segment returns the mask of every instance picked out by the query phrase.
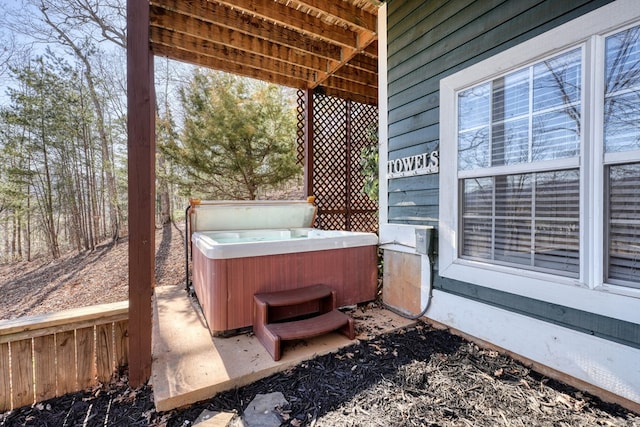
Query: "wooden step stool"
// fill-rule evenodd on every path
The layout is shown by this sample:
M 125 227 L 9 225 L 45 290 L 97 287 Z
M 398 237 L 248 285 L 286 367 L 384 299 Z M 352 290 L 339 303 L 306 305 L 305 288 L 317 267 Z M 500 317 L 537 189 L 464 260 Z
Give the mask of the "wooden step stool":
M 276 362 L 281 358 L 281 341 L 310 338 L 338 330 L 352 340 L 355 338 L 354 327 L 354 322 L 352 318 L 336 309 L 336 295 L 334 290 L 323 284 L 283 291 L 254 294 L 253 332 Z M 314 316 L 298 320 L 301 315 L 312 315 Z

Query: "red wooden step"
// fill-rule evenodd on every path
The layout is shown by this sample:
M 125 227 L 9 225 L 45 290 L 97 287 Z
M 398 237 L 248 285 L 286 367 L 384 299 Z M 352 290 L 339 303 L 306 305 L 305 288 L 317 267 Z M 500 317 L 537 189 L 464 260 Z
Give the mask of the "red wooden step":
M 349 327 L 350 322 L 352 323 L 353 319 L 347 315 L 337 310 L 335 310 L 310 318 L 300 320 L 269 324 L 265 326 L 273 335 L 277 336 L 282 340 L 289 340 L 309 338 L 325 334 L 345 327 Z M 346 334 L 350 339 L 354 339 L 352 327 Z
M 351 339 L 355 338 L 353 319 L 336 309 L 336 295 L 334 290 L 324 285 L 316 285 L 312 286 L 278 292 L 254 294 L 254 306 L 253 327 L 254 333 L 275 361 L 281 359 L 281 341 L 309 338 L 321 335 L 337 330 Z M 294 316 L 301 314 L 299 306 L 314 307 L 313 312 L 303 312 L 314 316 L 298 320 Z
M 337 330 L 351 339 L 355 339 L 354 324 L 353 319 L 345 314 L 337 310 L 306 319 L 279 323 L 266 324 L 258 328 L 254 328 L 254 332 L 270 355 L 276 361 L 281 358 L 281 341 L 315 337 L 321 335 Z
M 334 291 L 333 289 L 325 285 L 320 284 L 316 285 L 283 291 L 266 293 L 258 293 L 253 296 L 268 305 L 273 307 L 295 305 L 330 297 Z

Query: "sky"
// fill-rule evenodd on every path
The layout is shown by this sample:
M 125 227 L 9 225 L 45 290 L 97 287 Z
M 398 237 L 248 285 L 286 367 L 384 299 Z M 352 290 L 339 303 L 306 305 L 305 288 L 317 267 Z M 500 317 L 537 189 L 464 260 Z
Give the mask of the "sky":
M 43 43 L 33 44 L 33 39 L 27 35 L 11 32 L 7 25 L 16 24 L 15 11 L 22 13 L 32 10 L 30 14 L 34 19 L 41 18 L 41 13 L 28 3 L 38 0 L 0 0 L 0 15 L 0 108 L 7 105 L 9 98 L 7 94 L 7 88 L 13 86 L 15 82 L 8 71 L 7 67 L 2 65 L 7 53 L 2 54 L 7 47 L 6 39 L 12 36 L 19 45 L 30 45 L 32 57 L 43 54 L 48 46 L 58 56 L 62 56 L 72 65 L 76 63 L 76 58 L 58 43 Z M 177 88 L 188 80 L 192 74 L 193 66 L 175 61 L 169 61 L 159 57 L 155 59 L 156 69 L 156 93 L 160 99 L 167 87 L 167 79 L 169 79 L 168 87 L 170 92 L 170 104 L 175 115 L 179 113 Z M 107 51 L 110 49 L 114 50 L 119 48 L 109 42 L 104 42 L 99 46 Z M 122 60 L 122 66 L 126 68 L 126 61 Z M 126 74 L 126 69 L 122 69 L 122 77 Z M 69 0 L 56 0 L 62 2 Z M 37 27 L 34 23 L 33 28 Z
M 56 52 L 64 54 L 58 43 L 52 43 L 48 45 L 42 43 L 34 44 L 33 39 L 24 34 L 10 30 L 7 25 L 16 24 L 16 19 L 14 14 L 16 10 L 24 12 L 30 9 L 22 0 L 0 0 L 0 8 L 4 13 L 0 14 L 0 106 L 5 105 L 8 101 L 7 88 L 15 84 L 15 80 L 12 79 L 5 62 L 8 55 L 15 59 L 16 55 L 8 41 L 12 39 L 18 47 L 28 46 L 30 50 L 30 56 L 35 56 L 43 54 L 47 46 L 51 48 Z M 37 11 L 33 10 L 32 15 L 36 16 Z

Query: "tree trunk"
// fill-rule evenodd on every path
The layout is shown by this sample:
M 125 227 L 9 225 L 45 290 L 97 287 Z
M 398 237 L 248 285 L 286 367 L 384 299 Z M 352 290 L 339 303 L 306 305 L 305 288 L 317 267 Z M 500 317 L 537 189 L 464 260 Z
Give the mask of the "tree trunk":
M 31 261 L 31 190 L 31 185 L 27 183 L 26 194 L 26 199 L 27 203 L 26 210 L 26 220 L 25 243 L 25 251 L 26 261 Z
M 17 230 L 16 217 L 15 213 L 14 213 L 11 218 L 11 250 L 10 248 L 11 259 L 14 260 L 16 259 L 16 240 Z
M 9 232 L 7 231 L 4 235 L 4 241 L 3 243 L 4 247 L 4 251 L 6 254 L 10 254 Z M 10 229 L 9 228 L 9 217 L 8 215 L 3 218 L 3 219 L 4 226 L 2 227 L 6 230 Z
M 118 200 L 115 177 L 110 153 L 109 144 L 105 128 L 103 107 L 98 95 L 93 76 L 91 63 L 86 53 L 86 50 L 77 45 L 60 27 L 51 21 L 45 10 L 42 10 L 45 18 L 45 22 L 55 31 L 63 42 L 73 50 L 77 58 L 81 60 L 84 66 L 84 73 L 87 83 L 91 100 L 95 110 L 97 122 L 97 127 L 101 144 L 102 166 L 105 175 L 110 219 L 110 230 L 112 239 L 116 240 L 119 235 L 121 211 Z
M 54 259 L 58 259 L 60 255 L 59 247 L 57 237 L 53 208 L 53 195 L 51 175 L 49 167 L 47 148 L 44 136 L 42 134 L 42 145 L 44 162 L 45 180 L 45 185 L 43 198 L 44 206 L 44 219 L 48 244 L 51 255 Z
M 16 237 L 17 243 L 17 255 L 19 260 L 22 260 L 22 255 L 23 257 L 22 250 L 22 220 L 21 215 L 17 215 L 17 239 Z
M 158 186 L 158 190 L 160 202 L 160 215 L 159 220 L 162 225 L 169 224 L 171 221 L 171 205 L 170 200 L 169 185 L 165 177 L 167 176 L 166 169 L 166 163 L 164 157 L 160 154 L 157 156 L 158 168 L 161 172 L 162 176 L 159 180 Z

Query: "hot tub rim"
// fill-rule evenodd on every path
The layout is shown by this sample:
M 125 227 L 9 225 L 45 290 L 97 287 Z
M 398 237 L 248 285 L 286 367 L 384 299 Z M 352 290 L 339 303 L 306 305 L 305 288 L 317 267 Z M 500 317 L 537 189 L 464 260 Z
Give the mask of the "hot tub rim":
M 218 243 L 209 235 L 215 233 L 235 233 L 258 232 L 263 230 L 210 230 L 193 232 L 191 239 L 192 243 L 209 259 L 223 259 L 244 258 L 262 256 L 341 249 L 368 246 L 377 246 L 378 238 L 376 234 L 372 233 L 337 230 L 298 229 L 294 228 L 290 230 L 305 230 L 317 232 L 321 235 L 310 238 L 283 240 L 273 240 L 250 242 L 228 243 Z

